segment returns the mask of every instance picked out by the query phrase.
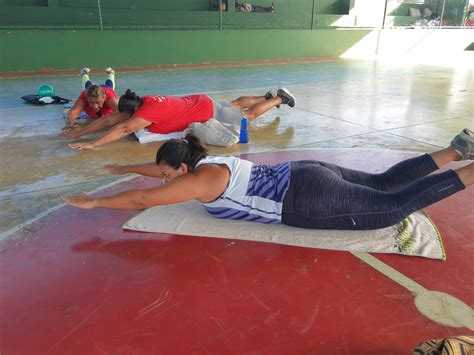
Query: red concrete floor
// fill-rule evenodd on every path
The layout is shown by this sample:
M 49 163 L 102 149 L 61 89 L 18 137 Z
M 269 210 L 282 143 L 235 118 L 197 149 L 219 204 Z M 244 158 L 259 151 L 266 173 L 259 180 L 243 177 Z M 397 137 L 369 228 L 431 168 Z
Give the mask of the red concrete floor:
M 424 339 L 474 333 L 466 328 L 454 328 L 435 323 L 417 311 L 410 292 L 349 253 L 253 242 L 121 231 L 121 223 L 137 211 L 84 210 L 62 207 L 2 244 L 1 265 L 1 354 L 310 354 L 407 354 Z M 427 209 L 442 233 L 447 255 L 446 262 L 415 257 L 373 254 L 378 258 L 428 289 L 446 292 L 474 307 L 473 218 L 472 207 L 474 188 L 469 188 Z M 346 150 L 293 151 L 245 155 L 250 160 L 268 163 L 291 159 L 322 159 L 351 167 L 362 167 L 366 170 L 380 170 L 410 155 L 402 152 Z M 149 186 L 157 182 L 150 179 L 139 178 L 111 188 L 102 193 Z

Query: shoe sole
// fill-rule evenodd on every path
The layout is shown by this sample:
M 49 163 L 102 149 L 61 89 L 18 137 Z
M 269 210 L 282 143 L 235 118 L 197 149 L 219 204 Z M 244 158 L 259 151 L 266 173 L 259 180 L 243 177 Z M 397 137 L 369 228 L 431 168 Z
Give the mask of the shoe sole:
M 461 154 L 463 160 L 473 160 L 474 156 L 473 146 L 474 140 L 472 136 L 467 133 L 463 130 L 463 131 L 454 137 L 450 144 L 452 148 L 453 148 Z
M 470 134 L 474 134 L 474 132 L 470 131 L 469 129 L 463 129 L 458 135 L 460 139 L 464 140 L 465 141 L 471 143 L 469 144 L 474 144 L 474 137 Z M 466 133 L 466 130 L 469 132 L 470 133 Z
M 89 74 L 91 71 L 91 69 L 87 68 L 84 69 L 84 68 L 80 70 L 80 76 L 84 75 L 85 74 Z
M 288 106 L 293 107 L 295 106 L 296 99 L 289 91 L 289 90 L 284 87 L 282 87 L 277 91 L 280 91 L 284 93 L 289 97 L 290 97 L 292 101 L 291 100 L 289 104 L 288 102 Z

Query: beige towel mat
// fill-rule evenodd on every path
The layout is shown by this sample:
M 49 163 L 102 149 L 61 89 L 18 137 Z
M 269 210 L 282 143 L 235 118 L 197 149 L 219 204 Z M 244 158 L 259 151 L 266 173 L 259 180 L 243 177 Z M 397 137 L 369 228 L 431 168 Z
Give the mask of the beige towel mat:
M 314 230 L 292 227 L 281 224 L 264 224 L 260 223 L 216 218 L 208 214 L 204 207 L 197 202 L 193 201 L 174 205 L 158 206 L 143 211 L 124 223 L 123 228 L 138 231 L 194 236 L 235 239 L 273 243 L 303 247 L 350 251 L 357 252 L 370 252 L 391 253 L 445 260 L 445 254 L 440 235 L 436 227 L 429 217 L 422 211 L 416 212 L 395 226 L 376 230 L 364 231 Z

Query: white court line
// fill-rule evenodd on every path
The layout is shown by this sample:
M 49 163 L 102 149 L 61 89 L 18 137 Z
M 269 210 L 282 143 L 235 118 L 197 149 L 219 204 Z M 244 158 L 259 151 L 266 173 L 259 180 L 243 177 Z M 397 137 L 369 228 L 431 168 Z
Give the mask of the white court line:
M 17 110 L 34 109 L 34 106 L 30 107 L 22 107 L 6 108 L 0 108 L 0 111 L 4 111 Z
M 61 203 L 48 209 L 36 215 L 35 217 L 31 218 L 4 232 L 0 233 L 0 242 L 1 242 L 10 237 L 14 234 L 21 230 L 25 228 L 29 225 L 35 222 L 57 210 L 62 207 L 66 206 L 66 203 Z M 113 186 L 119 183 L 127 181 L 132 179 L 136 177 L 136 175 L 131 175 L 99 187 L 86 193 L 92 194 Z
M 392 280 L 413 293 L 415 305 L 419 312 L 436 323 L 446 325 L 452 327 L 465 327 L 474 331 L 474 309 L 455 297 L 444 292 L 432 291 L 425 288 L 405 275 L 371 255 L 367 253 L 355 252 L 350 252 L 355 256 L 364 262 Z

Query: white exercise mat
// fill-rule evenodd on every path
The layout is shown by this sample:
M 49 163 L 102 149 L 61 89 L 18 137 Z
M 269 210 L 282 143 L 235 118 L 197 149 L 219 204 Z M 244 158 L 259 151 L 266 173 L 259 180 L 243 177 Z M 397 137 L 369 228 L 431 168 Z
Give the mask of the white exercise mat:
M 391 253 L 445 260 L 445 254 L 440 235 L 436 227 L 427 215 L 420 211 L 413 214 L 397 225 L 382 229 L 366 231 L 314 230 L 292 227 L 281 224 L 266 224 L 217 218 L 209 215 L 203 206 L 196 201 L 172 205 L 158 206 L 145 210 L 124 223 L 123 228 L 137 231 L 220 238 L 266 242 L 304 247 L 361 252 L 368 252 Z

